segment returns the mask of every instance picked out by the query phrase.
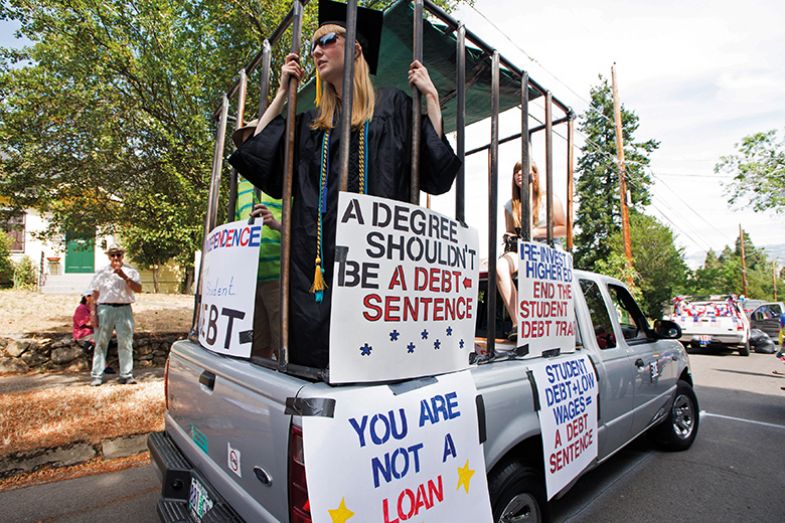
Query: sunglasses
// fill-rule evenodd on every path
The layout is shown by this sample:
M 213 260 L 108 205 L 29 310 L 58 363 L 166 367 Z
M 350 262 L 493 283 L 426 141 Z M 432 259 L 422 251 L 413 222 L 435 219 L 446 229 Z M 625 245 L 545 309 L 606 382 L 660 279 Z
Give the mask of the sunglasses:
M 312 48 L 312 54 L 316 49 L 317 47 L 321 47 L 324 49 L 331 47 L 335 44 L 340 36 L 337 32 L 330 32 L 313 41 Z
M 123 256 L 123 254 L 121 253 L 114 253 L 109 255 L 110 258 L 122 258 Z

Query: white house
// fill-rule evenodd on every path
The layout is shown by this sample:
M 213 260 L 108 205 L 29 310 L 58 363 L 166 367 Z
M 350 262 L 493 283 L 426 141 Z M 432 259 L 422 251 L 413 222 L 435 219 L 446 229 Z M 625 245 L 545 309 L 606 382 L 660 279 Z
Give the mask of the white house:
M 45 216 L 32 209 L 27 209 L 23 215 L 16 217 L 5 223 L 3 228 L 12 241 L 11 250 L 11 258 L 17 263 L 25 256 L 29 257 L 36 268 L 41 290 L 48 293 L 78 293 L 86 288 L 96 270 L 106 264 L 105 248 L 115 240 L 111 235 L 88 238 L 79 237 L 66 233 L 64 237 L 55 238 L 51 241 L 44 241 L 39 237 L 46 229 L 48 224 Z
M 12 240 L 11 257 L 13 261 L 18 262 L 25 256 L 29 257 L 37 270 L 39 286 L 42 292 L 55 294 L 78 293 L 86 290 L 95 272 L 108 263 L 105 251 L 108 246 L 114 243 L 123 243 L 111 235 L 96 235 L 87 238 L 67 233 L 50 241 L 44 241 L 39 238 L 48 226 L 47 217 L 32 209 L 28 209 L 24 214 L 5 223 L 0 222 L 0 226 Z M 181 278 L 181 270 L 171 262 L 162 268 L 159 277 L 162 292 L 178 292 Z M 143 287 L 149 293 L 153 288 L 153 271 L 140 269 Z M 131 259 L 129 264 L 134 265 Z

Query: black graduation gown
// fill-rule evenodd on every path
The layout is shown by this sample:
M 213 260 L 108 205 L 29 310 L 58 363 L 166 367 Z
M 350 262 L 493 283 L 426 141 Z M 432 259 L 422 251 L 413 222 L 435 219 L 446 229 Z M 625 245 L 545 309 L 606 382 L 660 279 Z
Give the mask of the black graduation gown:
M 296 127 L 291 235 L 289 349 L 291 363 L 320 368 L 327 367 L 337 205 L 340 181 L 339 166 L 340 125 L 330 133 L 330 170 L 328 178 L 327 212 L 323 218 L 323 263 L 326 288 L 322 302 L 318 304 L 310 290 L 315 270 L 317 218 L 320 183 L 320 154 L 323 132 L 309 129 L 316 111 L 309 111 L 296 116 Z M 396 88 L 377 90 L 373 120 L 369 123 L 368 146 L 368 194 L 401 201 L 409 201 L 410 191 L 412 98 Z M 261 133 L 244 143 L 229 159 L 230 164 L 243 176 L 272 197 L 281 198 L 284 171 L 285 119 L 278 116 Z M 449 190 L 461 164 L 446 139 L 437 135 L 428 117 L 423 115 L 420 176 L 422 190 L 432 194 L 442 194 Z M 358 132 L 353 130 L 351 137 L 348 187 L 351 192 L 358 192 Z

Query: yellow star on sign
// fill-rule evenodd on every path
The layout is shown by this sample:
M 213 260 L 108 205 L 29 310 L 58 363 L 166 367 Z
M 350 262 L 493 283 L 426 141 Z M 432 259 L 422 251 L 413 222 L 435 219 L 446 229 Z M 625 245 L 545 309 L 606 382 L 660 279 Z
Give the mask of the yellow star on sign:
M 458 468 L 458 484 L 456 490 L 460 489 L 461 485 L 463 485 L 467 494 L 469 493 L 470 483 L 471 479 L 475 472 L 475 470 L 469 468 L 469 460 L 467 459 L 464 467 Z
M 340 505 L 337 509 L 328 509 L 332 522 L 333 523 L 345 523 L 349 519 L 354 516 L 354 512 L 348 509 L 345 504 L 345 498 L 342 498 Z

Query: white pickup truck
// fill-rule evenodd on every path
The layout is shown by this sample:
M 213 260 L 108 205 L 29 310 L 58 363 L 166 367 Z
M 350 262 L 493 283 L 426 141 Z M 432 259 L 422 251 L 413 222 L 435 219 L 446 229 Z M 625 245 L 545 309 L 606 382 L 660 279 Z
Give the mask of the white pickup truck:
M 148 444 L 163 485 L 157 509 L 162 521 L 259 521 L 311 522 L 303 449 L 303 415 L 319 407 L 318 400 L 337 390 L 352 391 L 362 399 L 364 385 L 333 386 L 292 376 L 242 360 L 215 354 L 190 341 L 179 341 L 173 345 L 165 376 L 167 406 L 165 431 L 151 435 Z M 626 287 L 619 280 L 576 270 L 575 305 L 577 332 L 576 351 L 589 355 L 599 384 L 598 455 L 589 468 L 599 465 L 639 435 L 649 430 L 659 444 L 670 450 L 688 449 L 698 433 L 699 411 L 686 352 L 678 341 L 680 330 L 673 322 L 661 321 L 651 329 Z M 548 505 L 545 493 L 543 447 L 535 393 L 527 369 L 543 358 L 523 359 L 499 349 L 495 358 L 474 365 L 470 371 L 485 408 L 480 412 L 485 438 L 483 449 L 494 522 L 548 521 Z M 242 454 L 242 475 L 232 471 L 228 448 Z M 559 354 L 552 361 L 570 357 Z
M 681 301 L 676 304 L 671 319 L 680 326 L 682 333 L 680 340 L 684 345 L 697 349 L 704 347 L 714 346 L 731 347 L 737 350 L 741 356 L 750 356 L 750 325 L 746 316 L 737 302 L 730 299 L 693 301 L 689 302 Z
M 584 472 L 604 462 L 638 436 L 648 431 L 665 450 L 686 450 L 692 445 L 699 427 L 699 408 L 679 325 L 665 319 L 650 326 L 623 282 L 605 276 L 573 270 L 571 258 L 568 265 L 533 260 L 526 270 L 561 282 L 557 307 L 533 308 L 520 316 L 549 346 L 529 353 L 529 346 L 495 346 L 496 322 L 488 324 L 487 355 L 470 359 L 469 352 L 481 344 L 469 332 L 454 343 L 460 364 L 438 372 L 415 372 L 374 380 L 332 380 L 339 365 L 334 359 L 327 368 L 298 368 L 289 361 L 288 345 L 282 341 L 273 360 L 206 349 L 217 339 L 251 344 L 252 329 L 230 337 L 233 319 L 251 316 L 249 308 L 225 316 L 226 336 L 217 337 L 217 308 L 206 301 L 210 293 L 197 288 L 192 337 L 172 345 L 165 372 L 165 431 L 150 435 L 148 445 L 162 483 L 157 509 L 162 521 L 261 522 L 379 521 L 385 523 L 412 521 L 548 521 L 549 500 L 566 492 Z M 414 24 L 410 2 L 398 0 L 385 12 L 388 71 L 407 68 L 413 54 L 404 48 L 411 42 L 443 57 L 427 64 L 441 81 L 444 132 L 456 131 L 458 157 L 489 149 L 488 238 L 496 237 L 499 112 L 521 106 L 521 135 L 544 132 L 548 144 L 555 125 L 573 123 L 574 112 L 507 59 L 428 0 L 414 2 Z M 304 0 L 295 0 L 292 10 L 235 85 L 222 99 L 205 228 L 204 259 L 209 235 L 216 229 L 229 98 L 238 95 L 238 123 L 242 118 L 246 78 L 262 63 L 263 93 L 269 88 L 270 48 L 292 25 L 293 50 L 297 52 Z M 450 462 L 450 482 L 420 473 L 421 445 L 401 447 L 363 462 L 358 456 L 370 446 L 405 440 L 404 418 L 410 429 L 433 435 L 448 423 L 461 428 L 441 439 L 442 446 L 426 455 L 440 466 L 469 447 L 475 468 L 463 459 Z M 490 117 L 494 129 L 489 147 L 462 153 L 465 126 Z M 483 297 L 473 310 L 493 318 L 501 306 L 494 300 L 496 247 L 491 241 L 487 255 L 490 261 Z M 529 129 L 528 99 L 544 98 L 547 123 Z M 284 227 L 281 242 L 281 283 L 285 290 L 292 233 Z M 354 323 L 331 331 L 330 348 L 345 352 Z M 457 174 L 455 226 L 465 225 L 463 173 Z M 457 395 L 422 392 L 457 380 L 470 401 L 459 403 Z M 337 495 L 326 508 L 324 491 L 338 484 L 346 487 L 346 500 Z M 461 500 L 460 508 L 481 509 L 481 518 L 440 502 L 449 495 Z M 401 493 L 372 506 L 366 500 L 379 499 L 380 483 Z M 364 417 L 346 418 L 346 406 L 379 409 Z M 399 416 L 399 405 L 412 399 L 419 408 L 415 416 Z M 452 290 L 463 302 L 478 295 L 465 291 L 479 281 Z M 437 338 L 428 353 L 440 364 L 445 354 Z M 546 178 L 552 180 L 553 148 L 546 147 Z M 521 157 L 528 166 L 530 141 L 523 139 Z M 563 424 L 563 432 L 551 431 L 544 420 Z M 357 479 L 372 469 L 377 483 Z M 521 223 L 529 223 L 528 205 L 522 205 Z M 290 196 L 283 191 L 284 222 Z M 289 333 L 289 322 L 284 314 L 281 333 Z M 347 431 L 354 448 L 339 439 Z M 357 357 L 371 355 L 367 342 Z M 220 277 L 227 271 L 228 262 L 216 269 Z M 570 472 L 555 483 L 550 480 L 563 471 Z M 317 469 L 328 458 L 333 468 Z M 280 292 L 283 311 L 289 295 Z M 552 219 L 547 238 L 553 247 Z M 548 200 L 553 201 L 552 184 L 548 183 Z M 430 23 L 431 16 L 439 18 L 445 25 Z M 492 104 L 476 103 L 481 98 L 492 98 Z M 431 14 L 423 20 L 422 4 Z M 564 115 L 552 120 L 554 108 Z M 286 142 L 292 155 L 294 138 Z M 547 297 L 552 286 L 539 289 Z M 524 226 L 522 239 L 532 237 Z M 556 334 L 545 334 L 554 323 Z M 413 151 L 419 150 L 413 133 Z

